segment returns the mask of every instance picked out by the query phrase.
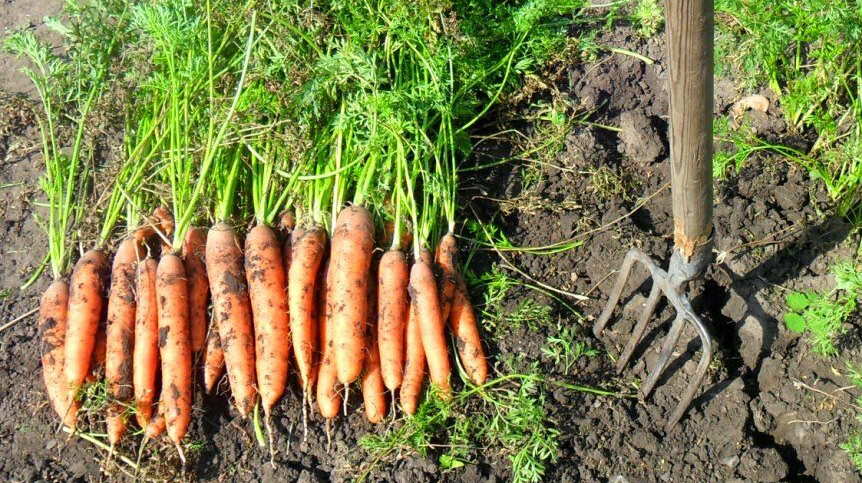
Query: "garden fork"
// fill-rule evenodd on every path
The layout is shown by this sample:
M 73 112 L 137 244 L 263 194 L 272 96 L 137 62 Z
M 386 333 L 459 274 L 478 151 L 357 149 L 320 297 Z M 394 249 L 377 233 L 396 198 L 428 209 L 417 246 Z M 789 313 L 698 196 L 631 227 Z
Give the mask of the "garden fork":
M 607 304 L 594 326 L 595 336 L 600 337 L 617 305 L 635 262 L 639 262 L 648 270 L 653 281 L 650 293 L 632 334 L 616 364 L 617 371 L 621 371 L 629 362 L 663 293 L 677 313 L 663 344 L 657 363 L 639 390 L 641 400 L 650 395 L 665 369 L 686 323 L 692 323 L 702 343 L 702 355 L 694 375 L 666 425 L 667 432 L 672 430 L 683 416 L 698 390 L 711 362 L 713 341 L 704 323 L 693 310 L 685 292 L 689 282 L 701 275 L 711 260 L 713 243 L 712 155 L 713 79 L 713 0 L 667 0 L 667 37 L 670 85 L 670 151 L 674 229 L 674 247 L 667 271 L 663 270 L 645 253 L 635 248 L 629 249 Z

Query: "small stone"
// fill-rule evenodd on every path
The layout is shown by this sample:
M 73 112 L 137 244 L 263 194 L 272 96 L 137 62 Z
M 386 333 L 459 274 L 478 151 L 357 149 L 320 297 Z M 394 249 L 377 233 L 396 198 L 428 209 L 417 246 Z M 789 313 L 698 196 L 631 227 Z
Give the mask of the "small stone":
M 762 112 L 767 112 L 769 105 L 769 100 L 761 94 L 754 94 L 741 99 L 735 103 L 731 109 L 731 113 L 736 117 L 740 117 L 746 110 L 754 110 Z

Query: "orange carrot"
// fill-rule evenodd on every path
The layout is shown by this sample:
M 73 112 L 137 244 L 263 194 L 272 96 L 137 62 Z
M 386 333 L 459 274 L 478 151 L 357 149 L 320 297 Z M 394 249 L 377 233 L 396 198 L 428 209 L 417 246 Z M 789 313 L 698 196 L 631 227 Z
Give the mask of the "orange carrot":
M 296 219 L 295 215 L 293 211 L 288 209 L 282 212 L 279 217 L 279 221 L 277 227 L 277 231 L 280 237 L 289 238 L 290 234 L 294 230 L 296 223 Z
M 107 261 L 101 250 L 91 250 L 84 254 L 75 266 L 71 277 L 66 338 L 64 354 L 64 370 L 70 401 L 74 399 L 88 373 L 102 313 L 104 284 L 107 270 Z M 67 419 L 73 429 L 77 411 L 72 406 Z
M 107 350 L 107 336 L 106 325 L 104 317 L 100 316 L 100 320 L 98 325 L 90 362 L 90 369 L 85 379 L 85 383 L 91 383 L 100 379 L 104 376 L 104 372 Z
M 334 330 L 336 367 L 339 381 L 344 384 L 348 384 L 356 379 L 362 370 L 366 349 L 364 345 L 365 326 L 367 321 L 367 305 L 368 275 L 374 243 L 374 226 L 371 215 L 365 208 L 358 206 L 344 208 L 337 218 L 331 244 L 331 301 L 332 311 L 331 320 Z
M 383 420 L 386 410 L 385 389 L 381 371 L 379 349 L 378 350 L 376 323 L 377 319 L 377 297 L 376 274 L 373 269 L 370 276 L 368 295 L 368 321 L 366 335 L 366 346 L 369 352 L 365 360 L 365 366 L 361 378 L 361 387 L 367 420 L 372 423 L 377 423 Z
M 164 414 L 164 403 L 159 403 L 156 417 L 151 420 L 144 428 L 145 429 L 144 436 L 145 440 L 150 440 L 155 439 L 163 434 L 166 428 L 166 420 Z
M 133 380 L 134 396 L 137 408 L 136 414 L 138 423 L 142 427 L 146 427 L 152 417 L 156 385 L 156 378 L 159 366 L 158 331 L 158 315 L 156 291 L 156 275 L 158 263 L 153 259 L 148 259 L 138 264 L 136 288 L 137 286 L 136 313 L 133 358 Z
M 331 297 L 332 289 L 329 279 L 331 272 L 330 260 L 326 258 L 320 272 L 321 289 L 319 293 L 319 329 L 321 353 L 318 365 L 317 384 L 316 396 L 319 409 L 324 418 L 331 419 L 338 415 L 341 404 L 341 393 L 335 388 L 338 383 L 334 357 L 335 346 L 334 337 L 334 328 L 331 322 L 331 315 L 332 309 L 329 303 Z
M 224 353 L 220 341 L 217 328 L 213 327 L 210 331 L 206 344 L 205 351 L 203 359 L 204 387 L 206 393 L 212 393 L 224 371 Z
M 207 329 L 207 299 L 209 287 L 204 259 L 205 255 L 206 233 L 204 229 L 192 227 L 187 233 L 182 248 L 182 254 L 189 295 L 189 321 L 192 352 L 198 353 L 204 348 Z
M 407 287 L 409 278 L 407 261 L 405 255 L 400 250 L 390 250 L 381 257 L 378 272 L 378 307 L 377 338 L 382 376 L 387 388 L 393 391 L 399 387 L 402 382 L 404 361 L 404 345 L 405 325 L 409 310 Z
M 294 350 L 302 387 L 307 399 L 310 395 L 314 358 L 317 345 L 317 324 L 315 320 L 315 305 L 317 301 L 318 286 L 316 281 L 325 252 L 327 235 L 321 227 L 314 227 L 304 232 L 293 246 L 288 282 L 290 326 Z
M 395 222 L 392 220 L 386 220 L 383 225 L 383 237 L 382 246 L 392 246 L 393 244 L 395 233 Z M 402 229 L 398 246 L 402 248 L 409 247 L 411 246 L 413 239 L 412 233 L 410 230 Z
M 362 391 L 366 415 L 369 422 L 376 423 L 382 421 L 385 415 L 386 409 L 385 388 L 381 372 L 379 351 L 375 333 L 371 333 L 369 338 L 371 339 L 369 343 L 369 354 L 366 360 L 366 365 L 365 370 L 362 376 Z
M 64 349 L 66 335 L 69 293 L 68 285 L 60 280 L 56 280 L 46 290 L 41 299 L 38 325 L 42 340 L 41 354 L 43 369 L 43 375 L 49 400 L 60 418 L 67 421 L 67 425 L 74 426 L 74 418 L 66 420 L 68 413 L 77 413 L 77 407 L 70 411 L 69 393 L 64 372 Z
M 157 268 L 156 289 L 158 304 L 159 354 L 161 359 L 162 381 L 161 397 L 164 410 L 168 436 L 175 443 L 179 443 L 185 435 L 191 419 L 192 388 L 192 365 L 188 313 L 188 289 L 182 260 L 177 255 L 170 254 L 162 256 Z
M 245 271 L 247 277 L 254 324 L 257 380 L 265 414 L 269 415 L 272 408 L 282 395 L 286 387 L 290 348 L 290 327 L 288 317 L 288 306 L 286 279 L 280 248 L 274 232 L 267 225 L 259 224 L 248 233 L 245 244 Z
M 111 275 L 111 286 L 108 302 L 107 317 L 105 373 L 111 395 L 116 402 L 109 406 L 106 421 L 109 442 L 114 446 L 126 431 L 123 403 L 127 403 L 132 399 L 133 393 L 132 369 L 136 312 L 135 289 L 135 268 L 141 255 L 137 241 L 133 238 L 126 238 L 120 245 L 114 258 Z
M 468 376 L 475 385 L 482 385 L 486 381 L 488 369 L 474 311 L 468 295 L 467 289 L 463 278 L 459 275 L 456 281 L 455 297 L 450 315 L 449 322 L 456 340 L 456 346 L 463 366 Z
M 405 323 L 405 364 L 400 392 L 400 400 L 402 408 L 406 413 L 412 415 L 416 412 L 425 374 L 426 360 L 421 340 L 421 335 L 412 305 L 410 304 L 407 319 Z
M 457 250 L 456 239 L 452 233 L 447 233 L 440 240 L 437 247 L 434 265 L 434 270 L 437 280 L 438 294 L 440 298 L 440 314 L 441 320 L 445 323 L 449 316 L 454 295 L 457 269 Z
M 440 306 L 434 274 L 429 264 L 420 260 L 415 262 L 411 270 L 409 290 L 418 326 L 421 334 L 421 338 L 428 365 L 431 382 L 439 387 L 446 395 L 450 390 L 449 380 L 450 372 L 450 365 L 445 336 L 445 323 L 440 317 Z
M 255 403 L 256 395 L 255 352 L 250 301 L 243 266 L 243 256 L 234 228 L 223 222 L 219 222 L 208 231 L 206 251 L 206 263 L 216 324 L 224 353 L 227 372 L 231 388 L 237 409 L 243 419 L 251 411 Z

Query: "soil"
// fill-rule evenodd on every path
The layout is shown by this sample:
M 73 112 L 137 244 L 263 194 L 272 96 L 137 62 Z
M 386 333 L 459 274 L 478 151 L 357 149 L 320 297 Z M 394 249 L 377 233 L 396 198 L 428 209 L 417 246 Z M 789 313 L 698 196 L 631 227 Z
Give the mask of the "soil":
M 832 360 L 815 357 L 805 339 L 783 327 L 786 291 L 833 287 L 830 266 L 851 256 L 860 239 L 834 210 L 822 186 L 797 165 L 766 156 L 753 159 L 715 184 L 716 261 L 688 293 L 694 307 L 709 326 L 718 346 L 705 382 L 686 417 L 673 432 L 663 428 L 700 357 L 700 343 L 691 327 L 686 329 L 666 375 L 649 399 L 612 398 L 566 389 L 551 390 L 546 405 L 554 427 L 560 431 L 560 452 L 543 479 L 562 482 L 809 482 L 862 482 L 840 445 L 854 427 L 854 395 L 842 373 L 846 361 L 860 361 L 859 314 L 841 345 L 841 357 Z M 629 55 L 606 53 L 593 62 L 571 62 L 548 88 L 533 93 L 531 101 L 564 98 L 581 113 L 590 112 L 589 123 L 574 123 L 552 163 L 542 165 L 532 183 L 525 182 L 524 165 L 506 164 L 464 178 L 463 213 L 499 225 L 515 245 L 541 246 L 575 237 L 583 244 L 557 255 L 506 254 L 506 258 L 537 281 L 567 292 L 587 295 L 587 300 L 567 299 L 582 315 L 576 317 L 548 298 L 530 291 L 513 291 L 509 306 L 529 297 L 552 305 L 559 323 L 579 328 L 579 339 L 602 351 L 600 356 L 580 359 L 570 374 L 562 373 L 540 350 L 558 327 L 520 328 L 489 341 L 492 365 L 516 353 L 541 362 L 542 371 L 574 383 L 622 389 L 647 376 L 674 311 L 661 305 L 631 367 L 618 376 L 608 354 L 619 355 L 650 286 L 646 274 L 635 271 L 618 316 L 600 340 L 591 335 L 591 323 L 602 309 L 626 250 L 635 246 L 664 264 L 672 251 L 672 214 L 667 153 L 667 71 L 662 38 L 642 39 L 622 24 L 596 38 L 597 45 L 632 50 L 655 60 L 651 66 Z M 367 455 L 356 446 L 361 435 L 386 430 L 366 423 L 357 393 L 351 394 L 349 414 L 333 423 L 329 437 L 319 416 L 311 416 L 304 439 L 300 394 L 296 384 L 276 409 L 273 423 L 278 449 L 272 468 L 266 451 L 258 447 L 250 425 L 230 411 L 224 382 L 219 395 L 199 398 L 189 439 L 199 443 L 183 472 L 172 447 L 152 447 L 148 457 L 172 479 L 203 481 L 351 481 Z M 131 479 L 91 444 L 58 431 L 42 385 L 36 317 L 31 315 L 0 331 L 0 478 L 4 481 L 94 481 Z M 31 312 L 51 278 L 46 272 L 27 290 L 18 289 L 41 262 L 45 246 L 37 221 L 38 179 L 42 169 L 29 82 L 13 71 L 21 62 L 0 55 L 0 247 L 0 316 L 4 323 Z M 511 480 L 508 463 L 491 449 L 471 452 L 474 461 L 462 469 L 441 473 L 432 450 L 426 458 L 412 453 L 379 465 L 369 480 L 418 483 L 443 481 L 492 482 Z M 811 140 L 787 128 L 773 94 L 762 91 L 770 103 L 766 112 L 750 111 L 742 115 L 763 137 L 795 146 L 809 147 Z M 0 6 L 0 28 L 30 24 L 41 32 L 41 15 L 58 12 L 60 1 L 8 0 Z M 731 79 L 719 79 L 716 86 L 716 115 L 729 115 L 734 102 L 748 94 Z M 500 262 L 498 255 L 485 251 L 475 257 L 478 267 Z M 133 456 L 138 450 L 128 441 L 119 452 Z M 528 111 L 530 102 L 522 101 L 512 109 Z

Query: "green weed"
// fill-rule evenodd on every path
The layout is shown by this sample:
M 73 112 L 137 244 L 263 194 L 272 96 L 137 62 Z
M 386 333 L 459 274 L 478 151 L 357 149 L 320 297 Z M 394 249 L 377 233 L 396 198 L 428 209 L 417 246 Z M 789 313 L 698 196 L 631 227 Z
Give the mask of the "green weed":
M 836 281 L 836 287 L 826 293 L 810 292 L 792 292 L 785 297 L 789 310 L 784 317 L 787 328 L 793 331 L 807 334 L 812 342 L 813 350 L 816 354 L 826 357 L 837 355 L 836 339 L 847 331 L 843 324 L 856 309 L 858 297 L 862 296 L 862 271 L 857 270 L 853 262 L 844 262 L 836 265 L 833 270 Z
M 576 362 L 583 357 L 594 357 L 598 355 L 599 351 L 589 346 L 586 342 L 577 340 L 577 330 L 571 326 L 567 326 L 559 329 L 556 335 L 549 336 L 545 345 L 542 349 L 542 353 L 552 361 L 556 367 L 560 368 L 564 374 L 568 374 Z
M 644 37 L 651 37 L 657 34 L 663 24 L 664 15 L 661 6 L 657 0 L 639 0 L 635 8 L 632 13 L 632 19 L 637 28 L 638 33 Z
M 841 449 L 848 453 L 850 459 L 861 474 L 862 472 L 862 429 L 857 428 L 851 432 L 849 439 L 845 442 L 839 445 Z M 853 386 L 862 394 L 862 366 L 855 366 L 848 362 L 846 365 L 848 373 L 847 376 Z M 856 397 L 856 406 L 862 406 L 862 395 Z M 862 424 L 862 414 L 857 414 L 857 420 Z

